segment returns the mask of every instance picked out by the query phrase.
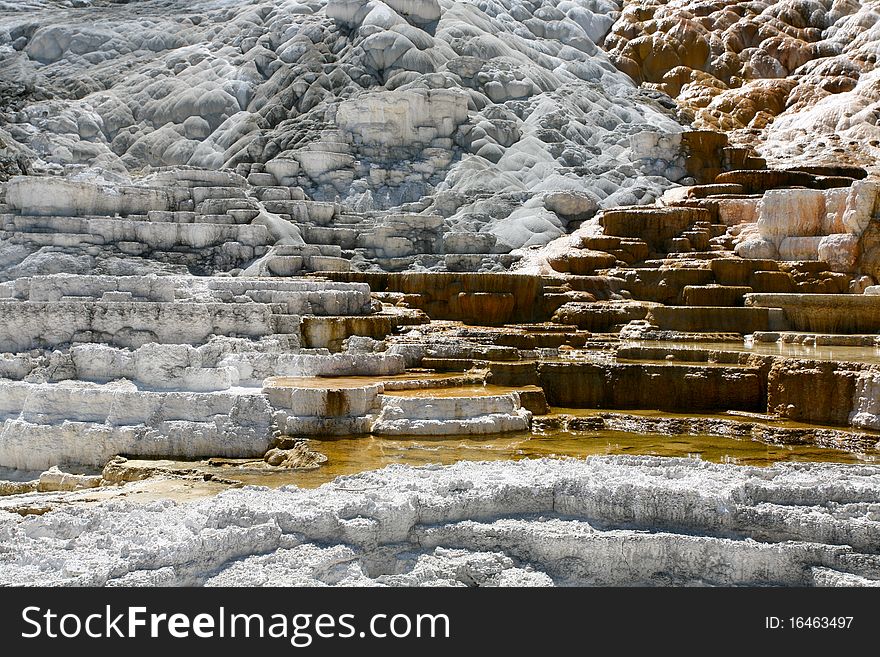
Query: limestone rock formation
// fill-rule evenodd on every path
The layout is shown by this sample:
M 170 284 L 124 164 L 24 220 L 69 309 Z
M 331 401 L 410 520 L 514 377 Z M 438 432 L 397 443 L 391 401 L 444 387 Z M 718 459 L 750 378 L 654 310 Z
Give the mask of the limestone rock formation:
M 871 463 L 880 449 L 880 200 L 876 63 L 880 6 L 873 0 L 681 1 L 577 0 L 420 0 L 86 1 L 24 0 L 0 7 L 0 583 L 133 585 L 208 584 L 548 585 L 552 584 L 871 585 L 880 581 L 877 551 L 878 472 L 873 466 L 783 465 L 765 470 L 732 464 L 794 459 Z M 390 462 L 417 464 L 552 455 L 555 460 L 378 469 Z M 583 456 L 619 452 L 679 455 L 698 453 L 719 462 Z M 251 483 L 290 484 L 286 489 L 246 488 L 189 504 L 176 503 Z
M 36 518 L 0 513 L 0 536 L 7 548 L 0 556 L 0 580 L 3 584 L 272 586 L 333 585 L 425 586 L 430 585 L 534 586 L 563 585 L 876 585 L 880 575 L 876 551 L 880 529 L 873 510 L 880 498 L 877 467 L 795 464 L 768 469 L 709 464 L 698 460 L 645 457 L 608 457 L 579 461 L 538 460 L 513 463 L 462 463 L 449 467 L 408 468 L 400 466 L 340 479 L 317 490 L 248 488 L 192 504 L 109 504 L 86 508 L 69 507 Z
M 0 15 L 1 81 L 21 90 L 15 102 L 3 107 L 0 138 L 10 173 L 39 172 L 61 174 L 98 169 L 121 185 L 131 186 L 141 174 L 166 166 L 233 167 L 255 184 L 267 187 L 263 199 L 289 200 L 278 187 L 301 187 L 307 200 L 339 203 L 339 215 L 396 209 L 442 216 L 443 230 L 484 246 L 438 245 L 437 253 L 494 254 L 550 241 L 599 206 L 653 202 L 668 186 L 686 176 L 674 136 L 682 128 L 670 106 L 640 91 L 598 48 L 619 7 L 612 2 L 465 3 L 358 0 L 262 1 L 238 5 L 138 3 L 138 10 L 99 0 L 79 10 L 29 0 Z M 413 266 L 405 248 L 382 268 Z M 446 263 L 436 258 L 422 266 L 442 269 Z M 480 259 L 475 267 L 499 267 Z
M 737 143 L 752 144 L 759 135 L 762 154 L 777 163 L 826 161 L 876 166 L 880 152 L 880 128 L 877 123 L 876 58 L 878 39 L 878 3 L 783 0 L 756 3 L 731 1 L 703 2 L 653 0 L 646 2 L 624 2 L 620 14 L 602 44 L 616 65 L 646 87 L 666 92 L 693 114 L 695 127 L 728 132 Z

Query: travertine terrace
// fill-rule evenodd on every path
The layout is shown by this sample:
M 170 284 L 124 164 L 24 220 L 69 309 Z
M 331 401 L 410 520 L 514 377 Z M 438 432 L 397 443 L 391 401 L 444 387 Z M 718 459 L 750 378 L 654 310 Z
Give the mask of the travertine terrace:
M 0 1 L 0 583 L 131 585 L 873 585 L 877 583 L 880 431 L 880 216 L 876 70 L 880 12 L 877 2 L 726 2 L 297 0 Z M 767 453 L 737 461 L 744 444 Z

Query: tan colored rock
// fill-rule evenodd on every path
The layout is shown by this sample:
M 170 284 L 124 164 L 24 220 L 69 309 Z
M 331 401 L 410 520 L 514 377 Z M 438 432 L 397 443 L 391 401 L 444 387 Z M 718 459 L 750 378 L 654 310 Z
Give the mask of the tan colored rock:
M 268 451 L 264 457 L 264 461 L 271 466 L 286 469 L 313 469 L 318 467 L 328 459 L 325 455 L 310 449 L 308 441 L 302 440 L 296 442 L 293 446 L 285 449 L 278 448 L 274 448 Z
M 742 258 L 751 259 L 776 259 L 779 255 L 775 243 L 769 240 L 760 238 L 754 238 L 743 241 L 735 247 L 735 253 Z
M 787 237 L 799 237 L 814 236 L 820 233 L 825 213 L 825 198 L 822 192 L 817 190 L 768 190 L 763 196 L 757 207 L 758 216 L 757 225 L 761 236 L 767 239 L 777 241 Z
M 53 466 L 48 470 L 42 473 L 39 478 L 38 489 L 40 492 L 63 491 L 69 491 L 99 487 L 103 478 L 99 475 L 94 476 L 73 474 L 61 471 L 57 466 Z
M 758 215 L 757 210 L 759 199 L 755 198 L 747 198 L 743 199 L 719 199 L 715 200 L 718 210 L 718 217 L 720 222 L 729 226 L 745 223 L 753 223 L 757 221 Z
M 851 234 L 833 234 L 821 238 L 818 247 L 818 259 L 827 262 L 833 271 L 847 273 L 853 272 L 856 268 L 860 253 L 859 238 Z
M 779 255 L 782 260 L 795 261 L 807 261 L 819 259 L 818 254 L 820 243 L 824 238 L 820 236 L 813 236 L 811 237 L 787 237 L 781 240 L 778 247 Z

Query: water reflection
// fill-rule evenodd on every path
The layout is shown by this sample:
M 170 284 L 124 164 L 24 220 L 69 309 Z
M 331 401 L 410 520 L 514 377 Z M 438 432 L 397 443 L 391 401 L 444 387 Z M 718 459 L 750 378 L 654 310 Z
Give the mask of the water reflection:
M 523 433 L 492 437 L 459 437 L 398 439 L 371 436 L 331 438 L 311 441 L 312 447 L 328 456 L 327 463 L 315 470 L 265 473 L 243 472 L 233 467 L 226 471 L 227 476 L 252 484 L 275 486 L 293 484 L 303 487 L 316 487 L 338 476 L 379 468 L 394 463 L 411 465 L 448 464 L 463 460 L 515 460 L 525 458 L 585 457 L 592 455 L 621 454 L 696 457 L 715 462 L 759 466 L 766 466 L 780 461 L 856 463 L 871 462 L 876 458 L 874 454 L 855 454 L 841 450 L 805 445 L 770 445 L 753 440 L 711 436 L 669 435 L 603 431 L 595 432 L 552 431 L 542 434 Z

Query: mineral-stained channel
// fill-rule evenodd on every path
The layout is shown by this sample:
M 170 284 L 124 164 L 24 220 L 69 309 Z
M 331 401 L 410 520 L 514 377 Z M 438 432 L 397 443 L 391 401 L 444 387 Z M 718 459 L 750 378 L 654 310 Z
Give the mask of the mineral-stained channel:
M 876 55 L 880 42 L 880 2 L 719 2 L 359 0 L 0 1 L 0 583 L 63 585 L 877 585 L 880 577 L 880 176 Z

